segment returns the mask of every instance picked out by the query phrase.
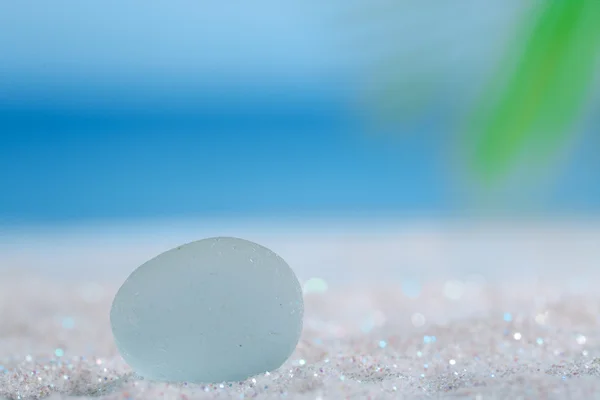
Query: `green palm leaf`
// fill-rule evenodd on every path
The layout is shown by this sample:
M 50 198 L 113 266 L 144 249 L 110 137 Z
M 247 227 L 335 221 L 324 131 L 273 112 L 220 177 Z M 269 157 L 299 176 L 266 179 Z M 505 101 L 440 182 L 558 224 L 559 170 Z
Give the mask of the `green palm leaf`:
M 469 117 L 469 133 L 477 138 L 474 161 L 475 168 L 487 182 L 493 181 L 509 171 L 515 160 L 520 157 L 525 149 L 536 149 L 527 153 L 529 163 L 532 157 L 542 158 L 558 145 L 571 131 L 584 106 L 597 65 L 600 43 L 600 0 L 550 0 L 543 3 L 541 12 L 535 15 L 533 29 L 523 35 L 523 45 L 517 58 L 508 57 L 499 74 L 509 71 L 508 76 L 499 75 L 480 101 L 481 106 Z

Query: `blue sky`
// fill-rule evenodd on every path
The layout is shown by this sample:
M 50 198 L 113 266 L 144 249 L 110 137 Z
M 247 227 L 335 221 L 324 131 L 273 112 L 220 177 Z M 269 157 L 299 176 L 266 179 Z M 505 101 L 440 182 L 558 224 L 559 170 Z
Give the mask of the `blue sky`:
M 494 52 L 486 38 L 501 38 L 515 13 L 515 2 L 468 1 L 463 9 L 422 6 L 397 12 L 406 23 L 374 31 L 366 25 L 350 34 L 335 23 L 362 15 L 357 2 L 352 9 L 317 8 L 312 4 L 284 4 L 269 0 L 231 5 L 191 1 L 123 3 L 113 0 L 96 4 L 59 0 L 50 6 L 28 1 L 4 4 L 0 20 L 0 223 L 51 222 L 113 218 L 140 218 L 196 215 L 245 216 L 428 214 L 461 212 L 473 207 L 462 188 L 453 157 L 458 141 L 450 132 L 453 112 L 468 97 Z M 395 32 L 403 72 L 425 72 L 424 78 L 437 89 L 427 107 L 409 124 L 394 127 L 392 139 L 365 123 L 363 110 L 356 103 L 358 91 L 364 89 L 367 67 L 384 52 L 390 32 Z M 529 206 L 561 212 L 600 210 L 598 136 L 594 130 L 600 121 L 594 120 L 549 184 L 505 196 L 536 199 Z

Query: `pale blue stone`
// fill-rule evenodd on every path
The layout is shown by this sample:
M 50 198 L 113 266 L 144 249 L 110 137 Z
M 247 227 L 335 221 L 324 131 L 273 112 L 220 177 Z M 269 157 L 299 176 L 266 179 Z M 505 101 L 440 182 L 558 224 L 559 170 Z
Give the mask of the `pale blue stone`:
M 268 249 L 252 242 L 235 238 L 210 238 L 183 245 L 163 253 L 139 267 L 128 278 L 115 296 L 110 315 L 111 323 L 116 345 L 125 361 L 141 376 L 153 380 L 203 383 L 240 380 L 278 368 L 288 359 L 297 345 L 302 328 L 303 308 L 302 289 L 295 275 L 283 259 Z

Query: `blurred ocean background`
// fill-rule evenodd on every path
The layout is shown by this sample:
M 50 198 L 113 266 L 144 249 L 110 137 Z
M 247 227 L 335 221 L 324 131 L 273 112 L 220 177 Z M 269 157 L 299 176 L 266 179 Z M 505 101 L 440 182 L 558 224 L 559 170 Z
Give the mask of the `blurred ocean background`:
M 460 5 L 428 1 L 397 4 L 385 1 L 281 4 L 270 0 L 236 4 L 185 1 L 88 3 L 62 0 L 44 4 L 25 0 L 0 5 L 0 225 L 2 245 L 0 269 L 92 272 L 118 265 L 124 275 L 146 259 L 181 242 L 222 234 L 256 239 L 291 254 L 294 263 L 315 266 L 303 277 L 326 275 L 324 264 L 335 264 L 338 277 L 346 263 L 390 258 L 389 267 L 418 272 L 427 257 L 440 256 L 461 246 L 449 246 L 447 220 L 467 224 L 491 220 L 518 233 L 503 235 L 518 244 L 522 233 L 544 247 L 547 232 L 564 232 L 562 225 L 584 225 L 562 242 L 591 249 L 600 205 L 600 96 L 598 74 L 591 74 L 582 85 L 581 106 L 563 119 L 570 123 L 559 145 L 551 146 L 538 137 L 513 155 L 493 150 L 509 148 L 496 138 L 485 154 L 507 160 L 501 174 L 484 181 L 478 177 L 477 151 L 463 123 L 486 98 L 486 89 L 512 49 L 519 48 L 521 32 L 548 3 L 535 1 L 462 1 Z M 541 236 L 520 228 L 529 221 L 543 224 Z M 464 240 L 465 255 L 478 244 L 479 232 Z M 575 37 L 564 48 L 587 49 Z M 554 42 L 544 35 L 539 49 Z M 549 121 L 557 115 L 541 111 Z M 566 26 L 576 19 L 555 22 Z M 473 269 L 495 270 L 492 265 Z

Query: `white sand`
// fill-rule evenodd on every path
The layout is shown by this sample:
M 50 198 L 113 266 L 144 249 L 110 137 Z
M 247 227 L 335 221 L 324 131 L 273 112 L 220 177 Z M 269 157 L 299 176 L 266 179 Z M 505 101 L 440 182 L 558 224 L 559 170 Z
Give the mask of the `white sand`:
M 104 273 L 95 267 L 74 272 L 81 256 L 65 244 L 80 238 L 77 248 L 93 249 L 93 243 L 102 242 L 89 262 L 94 266 L 111 254 L 116 264 L 122 241 L 105 242 L 96 237 L 54 235 L 44 240 L 17 235 L 5 242 L 0 262 L 0 399 L 67 398 L 129 399 L 258 398 L 313 399 L 380 399 L 455 398 L 482 399 L 600 399 L 600 296 L 594 288 L 598 278 L 599 230 L 584 228 L 554 229 L 545 228 L 525 231 L 476 231 L 412 230 L 376 236 L 329 234 L 316 239 L 312 236 L 285 235 L 261 240 L 289 260 L 303 281 L 312 276 L 325 277 L 329 284 L 327 292 L 306 294 L 305 332 L 293 357 L 279 370 L 243 382 L 209 385 L 151 383 L 136 377 L 116 352 L 107 318 L 111 299 L 127 270 Z M 64 269 L 45 269 L 26 262 L 27 257 L 45 257 L 50 264 L 65 262 Z M 170 246 L 155 245 L 141 248 L 133 246 L 131 252 L 144 259 Z M 38 243 L 37 250 L 25 255 L 25 243 Z M 11 272 L 5 267 L 10 262 L 21 265 L 19 273 Z

